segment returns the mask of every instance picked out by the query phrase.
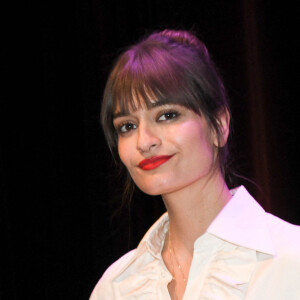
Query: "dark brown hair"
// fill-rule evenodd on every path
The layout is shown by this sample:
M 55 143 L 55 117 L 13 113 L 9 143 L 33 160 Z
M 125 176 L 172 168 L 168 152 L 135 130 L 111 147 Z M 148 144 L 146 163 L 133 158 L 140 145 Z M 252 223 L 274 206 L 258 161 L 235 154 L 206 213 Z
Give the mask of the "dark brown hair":
M 222 138 L 221 124 L 219 118 L 221 112 L 228 112 L 230 117 L 230 110 L 227 95 L 221 78 L 211 58 L 205 45 L 194 35 L 187 31 L 164 30 L 158 33 L 154 33 L 131 47 L 119 56 L 110 74 L 105 88 L 101 113 L 101 121 L 106 139 L 112 154 L 116 159 L 118 139 L 116 131 L 113 125 L 113 115 L 117 107 L 120 111 L 125 113 L 131 110 L 136 110 L 142 105 L 150 106 L 153 99 L 166 103 L 179 104 L 205 117 L 211 127 L 217 134 L 219 141 L 217 156 L 218 165 L 225 176 L 228 148 L 227 144 L 223 145 Z M 127 182 L 125 193 L 130 194 L 132 190 L 132 181 L 127 171 Z

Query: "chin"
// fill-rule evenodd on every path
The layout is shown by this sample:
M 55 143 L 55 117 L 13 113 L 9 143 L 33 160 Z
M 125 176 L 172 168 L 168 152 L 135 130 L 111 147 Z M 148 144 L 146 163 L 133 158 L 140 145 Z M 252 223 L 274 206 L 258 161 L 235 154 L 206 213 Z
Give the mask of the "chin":
M 152 184 L 146 183 L 140 183 L 136 181 L 134 181 L 136 185 L 140 190 L 146 194 L 153 196 L 160 195 L 161 195 L 161 192 L 163 190 L 156 185 L 151 183 Z
M 162 194 L 161 189 L 153 188 L 153 187 L 137 185 L 140 190 L 146 194 L 153 196 L 161 195 Z
M 142 183 L 136 183 L 136 184 L 140 190 L 144 192 L 144 193 L 152 196 L 163 195 L 175 191 L 173 190 L 177 190 L 173 185 L 165 183 L 166 184 L 161 184 L 161 180 L 159 183 L 152 182 Z

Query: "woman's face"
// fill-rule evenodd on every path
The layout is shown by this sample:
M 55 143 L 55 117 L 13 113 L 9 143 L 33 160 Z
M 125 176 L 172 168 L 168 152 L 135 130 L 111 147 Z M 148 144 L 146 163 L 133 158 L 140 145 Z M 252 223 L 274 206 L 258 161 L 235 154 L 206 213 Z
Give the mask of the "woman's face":
M 118 133 L 118 148 L 120 159 L 126 167 L 135 183 L 143 192 L 153 195 L 164 195 L 177 191 L 197 182 L 206 180 L 212 170 L 214 163 L 214 144 L 217 144 L 216 138 L 209 126 L 205 118 L 182 106 L 174 104 L 169 104 L 159 105 L 159 103 L 154 103 L 152 108 L 148 109 L 143 107 L 126 115 L 121 114 L 116 111 L 114 121 L 114 125 Z

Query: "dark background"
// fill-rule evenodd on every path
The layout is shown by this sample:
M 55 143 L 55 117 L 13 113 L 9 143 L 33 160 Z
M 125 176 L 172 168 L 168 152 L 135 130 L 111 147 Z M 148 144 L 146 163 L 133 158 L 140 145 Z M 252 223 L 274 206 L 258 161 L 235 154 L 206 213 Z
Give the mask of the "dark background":
M 97 281 L 108 266 L 122 254 L 135 247 L 147 229 L 165 210 L 159 197 L 152 198 L 137 192 L 131 208 L 112 219 L 111 215 L 120 206 L 122 185 L 114 176 L 114 167 L 98 121 L 102 91 L 112 62 L 120 51 L 147 33 L 164 28 L 193 29 L 207 45 L 224 78 L 232 104 L 234 132 L 232 155 L 237 171 L 256 183 L 240 179 L 236 182 L 246 186 L 266 210 L 292 223 L 300 224 L 300 215 L 297 192 L 299 160 L 298 117 L 299 111 L 296 93 L 299 55 L 296 46 L 298 42 L 296 8 L 272 1 L 223 1 L 133 0 L 127 1 L 79 0 L 58 2 L 46 0 L 33 7 L 14 7 L 8 26 L 12 31 L 5 46 L 13 44 L 10 58 L 3 56 L 8 65 L 5 75 L 13 82 L 8 95 L 1 100 L 5 108 L 1 112 L 1 128 L 0 171 L 1 189 L 0 196 L 1 248 L 4 252 L 1 257 L 1 299 L 87 299 Z

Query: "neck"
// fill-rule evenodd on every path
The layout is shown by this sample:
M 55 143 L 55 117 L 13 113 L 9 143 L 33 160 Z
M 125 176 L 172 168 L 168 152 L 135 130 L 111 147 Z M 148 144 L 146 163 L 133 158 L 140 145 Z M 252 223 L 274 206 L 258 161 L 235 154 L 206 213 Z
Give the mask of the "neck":
M 216 173 L 205 182 L 197 182 L 171 194 L 163 195 L 163 199 L 168 212 L 170 230 L 172 233 L 172 243 L 178 255 L 187 255 L 191 256 L 193 252 L 194 241 L 203 234 L 217 215 L 231 198 L 231 195 L 221 173 Z

